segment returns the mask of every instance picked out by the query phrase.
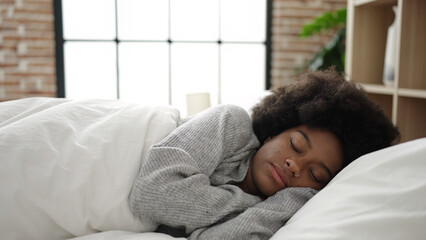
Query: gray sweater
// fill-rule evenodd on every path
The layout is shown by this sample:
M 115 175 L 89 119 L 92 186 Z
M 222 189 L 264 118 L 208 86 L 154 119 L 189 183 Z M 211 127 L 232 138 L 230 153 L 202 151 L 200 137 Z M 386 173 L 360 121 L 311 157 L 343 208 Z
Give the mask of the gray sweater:
M 130 197 L 130 204 L 135 215 L 149 219 L 159 225 L 166 225 L 172 228 L 183 229 L 189 235 L 189 239 L 268 239 L 305 203 L 317 192 L 308 188 L 290 188 L 284 189 L 263 201 L 260 197 L 248 194 L 233 184 L 242 181 L 247 173 L 250 160 L 254 155 L 260 145 L 252 129 L 250 117 L 244 109 L 236 106 L 222 105 L 205 111 L 182 124 L 167 137 L 151 148 L 135 182 Z

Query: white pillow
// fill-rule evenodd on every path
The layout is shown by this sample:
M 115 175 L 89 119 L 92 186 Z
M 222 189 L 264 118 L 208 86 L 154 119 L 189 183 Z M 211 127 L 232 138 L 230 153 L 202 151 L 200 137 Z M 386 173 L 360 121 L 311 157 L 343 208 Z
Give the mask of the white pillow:
M 362 156 L 344 169 L 321 191 L 315 196 L 290 219 L 285 226 L 278 231 L 271 239 L 313 240 L 330 239 L 384 239 L 388 240 L 395 239 L 425 239 L 426 233 L 426 138 L 423 138 L 394 146 Z

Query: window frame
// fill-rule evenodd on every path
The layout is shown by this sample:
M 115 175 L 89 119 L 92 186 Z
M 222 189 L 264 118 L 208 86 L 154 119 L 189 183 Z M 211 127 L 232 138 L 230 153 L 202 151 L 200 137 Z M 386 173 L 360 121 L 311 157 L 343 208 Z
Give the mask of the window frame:
M 119 72 L 119 57 L 118 50 L 120 42 L 152 42 L 154 41 L 140 40 L 120 40 L 117 35 L 114 40 L 92 40 L 78 39 L 68 40 L 64 39 L 63 32 L 62 7 L 62 0 L 53 0 L 54 16 L 55 42 L 56 72 L 57 98 L 66 98 L 65 79 L 64 52 L 64 44 L 67 42 L 114 42 L 116 47 L 116 58 L 117 80 L 117 94 L 116 92 L 117 99 L 120 99 L 120 87 L 119 83 L 120 79 Z M 272 52 L 271 42 L 272 34 L 272 16 L 273 0 L 266 0 L 266 39 L 263 43 L 265 46 L 265 87 L 264 91 L 271 88 L 271 72 Z M 153 42 L 167 42 L 170 48 L 172 43 L 217 43 L 219 46 L 224 43 L 229 43 L 246 44 L 251 42 L 240 42 L 221 41 L 220 39 L 217 41 L 180 41 L 176 40 L 174 41 L 170 39 L 163 41 L 159 40 Z M 118 32 L 117 19 L 117 0 L 115 0 L 115 25 L 116 33 Z M 171 102 L 171 89 L 169 89 L 169 105 Z M 169 69 L 172 67 L 169 63 Z M 260 42 L 252 42 L 257 44 Z M 171 77 L 169 75 L 169 83 Z M 169 88 L 171 88 L 171 84 L 169 84 Z M 219 103 L 221 101 L 219 96 Z M 220 78 L 219 83 L 220 85 Z

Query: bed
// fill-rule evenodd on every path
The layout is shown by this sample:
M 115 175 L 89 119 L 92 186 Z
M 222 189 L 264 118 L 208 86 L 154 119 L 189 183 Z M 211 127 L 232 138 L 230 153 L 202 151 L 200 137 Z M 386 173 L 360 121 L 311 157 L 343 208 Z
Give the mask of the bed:
M 164 240 L 169 239 L 184 239 L 153 232 L 156 226 L 146 219 L 138 219 L 132 215 L 128 200 L 130 190 L 149 147 L 170 133 L 181 120 L 179 110 L 166 106 L 153 106 L 114 100 L 77 100 L 46 98 L 28 98 L 0 103 L 0 235 L 5 239 L 76 239 L 80 240 L 111 239 L 133 240 L 142 239 Z M 424 239 L 426 232 L 426 137 L 401 144 L 362 156 L 339 173 L 332 181 L 293 216 L 271 239 Z

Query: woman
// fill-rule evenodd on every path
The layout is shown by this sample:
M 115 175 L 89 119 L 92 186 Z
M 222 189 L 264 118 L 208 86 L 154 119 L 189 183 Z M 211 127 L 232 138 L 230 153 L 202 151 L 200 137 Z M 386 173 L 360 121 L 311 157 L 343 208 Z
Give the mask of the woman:
M 167 227 L 165 232 L 171 233 L 170 229 L 180 229 L 191 239 L 269 239 L 301 207 L 319 190 L 323 188 L 339 171 L 361 155 L 392 145 L 399 141 L 399 133 L 378 105 L 369 100 L 365 92 L 355 84 L 347 81 L 333 70 L 303 73 L 294 84 L 279 89 L 265 99 L 253 109 L 252 119 L 242 108 L 227 105 L 215 107 L 205 111 L 183 123 L 167 137 L 151 148 L 136 180 L 130 198 L 133 212 L 139 217 Z

